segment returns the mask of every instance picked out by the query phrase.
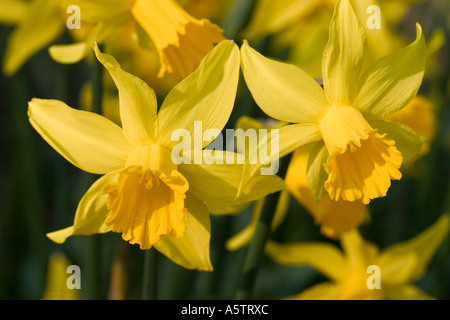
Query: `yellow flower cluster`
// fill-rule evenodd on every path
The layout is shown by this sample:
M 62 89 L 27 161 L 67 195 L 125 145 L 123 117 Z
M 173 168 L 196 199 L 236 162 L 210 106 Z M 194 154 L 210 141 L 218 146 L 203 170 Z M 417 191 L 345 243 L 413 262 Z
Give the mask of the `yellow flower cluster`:
M 89 111 L 74 109 L 61 101 L 35 98 L 29 102 L 28 115 L 31 124 L 44 140 L 69 162 L 86 172 L 101 175 L 90 187 L 79 202 L 72 226 L 48 233 L 47 237 L 58 244 L 73 236 L 112 232 L 119 233 L 124 240 L 145 250 L 153 248 L 184 268 L 213 271 L 210 254 L 211 215 L 236 214 L 252 204 L 255 210 L 250 224 L 227 242 L 227 249 L 235 250 L 252 242 L 266 195 L 281 192 L 271 229 L 277 228 L 285 218 L 291 194 L 310 213 L 323 235 L 341 242 L 343 251 L 328 243 L 300 243 L 284 244 L 268 241 L 264 252 L 277 263 L 292 265 L 311 265 L 332 280 L 313 287 L 292 298 L 307 299 L 416 299 L 430 297 L 410 284 L 425 273 L 427 264 L 449 231 L 449 216 L 445 215 L 429 229 L 412 240 L 381 250 L 363 239 L 357 228 L 369 218 L 369 203 L 388 194 L 392 181 L 402 179 L 402 167 L 428 152 L 429 144 L 422 143 L 434 137 L 435 120 L 432 115 L 432 104 L 427 98 L 417 95 L 423 80 L 428 53 L 422 27 L 416 23 L 416 40 L 400 48 L 384 19 L 381 34 L 369 30 L 360 20 L 365 1 L 280 1 L 262 0 L 257 2 L 256 11 L 244 33 L 246 39 L 241 46 L 225 37 L 223 29 L 206 18 L 197 18 L 187 10 L 201 6 L 195 0 L 185 7 L 174 0 L 78 0 L 83 28 L 69 31 L 74 41 L 68 44 L 54 44 L 64 31 L 69 0 L 6 0 L 1 6 L 0 19 L 14 26 L 9 38 L 2 68 L 6 75 L 13 75 L 37 52 L 49 46 L 50 56 L 58 63 L 72 64 L 94 55 L 111 77 L 105 80 L 105 96 L 107 88 L 119 91 L 109 108 L 119 108 L 115 120 Z M 247 116 L 240 118 L 234 129 L 277 130 L 277 140 L 266 134 L 255 144 L 230 150 L 217 148 L 217 142 L 227 127 L 243 82 L 261 111 L 273 121 L 261 123 Z M 265 35 L 281 33 L 276 43 L 292 48 L 291 64 L 266 57 L 250 45 Z M 268 162 L 257 157 L 262 154 L 270 154 L 270 163 L 292 153 L 286 176 L 266 175 L 261 172 Z M 367 266 L 380 266 L 382 274 L 382 290 L 371 290 L 366 286 Z M 195 139 L 180 142 L 173 137 L 180 130 Z M 160 106 L 153 85 L 166 94 Z M 307 42 L 292 42 L 307 32 Z M 181 151 L 182 161 L 173 161 L 174 153 Z M 378 46 L 379 37 L 390 39 L 384 46 Z

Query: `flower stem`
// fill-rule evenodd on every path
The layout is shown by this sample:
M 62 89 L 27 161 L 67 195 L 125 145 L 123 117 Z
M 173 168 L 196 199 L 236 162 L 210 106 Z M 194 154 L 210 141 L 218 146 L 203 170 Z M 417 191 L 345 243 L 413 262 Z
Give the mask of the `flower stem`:
M 157 293 L 158 261 L 158 254 L 156 250 L 149 249 L 145 250 L 144 257 L 143 283 L 142 290 L 142 300 L 157 300 Z
M 253 239 L 247 251 L 241 272 L 237 290 L 234 298 L 237 300 L 246 300 L 251 299 L 255 285 L 257 276 L 263 257 L 265 245 L 271 234 L 272 228 L 272 223 L 279 201 L 282 201 L 281 193 L 277 192 L 266 196 L 265 204 L 259 219 Z M 290 156 L 280 159 L 280 175 L 284 178 Z

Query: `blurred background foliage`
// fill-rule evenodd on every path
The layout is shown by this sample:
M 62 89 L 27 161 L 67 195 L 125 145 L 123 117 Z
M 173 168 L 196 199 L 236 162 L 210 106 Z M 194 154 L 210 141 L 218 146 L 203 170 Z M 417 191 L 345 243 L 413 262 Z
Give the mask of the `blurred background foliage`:
M 0 76 L 0 299 L 42 299 L 48 279 L 55 273 L 48 274 L 50 257 L 56 252 L 64 253 L 70 264 L 80 265 L 81 271 L 81 298 L 114 298 L 137 299 L 141 297 L 143 253 L 139 248 L 122 241 L 120 235 L 112 233 L 87 237 L 73 237 L 60 246 L 47 239 L 45 233 L 71 225 L 78 202 L 92 181 L 93 177 L 70 165 L 38 136 L 29 124 L 27 116 L 27 103 L 33 97 L 61 100 L 74 108 L 84 105 L 82 93 L 91 76 L 92 69 L 89 60 L 72 65 L 59 65 L 50 58 L 47 49 L 43 49 L 26 63 L 16 75 L 10 77 Z M 420 92 L 434 103 L 434 110 L 438 123 L 429 152 L 405 170 L 402 180 L 394 181 L 386 197 L 370 202 L 371 220 L 360 227 L 361 235 L 381 248 L 411 238 L 427 228 L 445 212 L 450 212 L 450 40 L 450 2 L 445 0 L 399 1 L 391 2 L 404 2 L 406 7 L 396 21 L 396 32 L 410 43 L 414 38 L 414 24 L 421 23 L 428 43 L 436 29 L 441 31 L 440 39 Z M 158 299 L 231 299 L 237 284 L 239 272 L 247 247 L 231 252 L 225 249 L 224 242 L 248 225 L 251 215 L 251 206 L 238 215 L 212 217 L 211 257 L 215 269 L 213 273 L 185 270 L 161 255 L 155 255 L 158 278 L 157 295 Z M 280 266 L 265 257 L 256 284 L 255 299 L 277 299 L 300 292 L 314 284 L 323 281 L 324 277 L 310 267 L 294 267 Z M 224 28 L 226 37 L 234 39 L 240 45 L 245 36 L 243 32 L 250 23 L 258 1 L 247 0 L 200 1 L 186 0 L 181 2 L 195 14 L 209 18 Z M 323 236 L 313 219 L 292 196 L 287 217 L 271 238 L 280 242 L 315 241 L 338 243 Z M 416 283 L 418 287 L 438 299 L 450 299 L 450 244 L 448 236 L 432 261 L 425 276 Z M 263 35 L 251 44 L 264 55 L 295 63 L 294 46 L 282 45 L 277 36 L 286 29 Z M 243 81 L 241 81 L 235 107 L 227 128 L 233 128 L 238 118 L 244 115 L 265 119 L 264 115 L 255 104 Z M 7 39 L 13 27 L 0 26 L 0 59 L 4 55 Z M 160 104 L 168 88 L 162 85 L 157 91 Z M 70 39 L 67 31 L 55 43 L 67 43 Z

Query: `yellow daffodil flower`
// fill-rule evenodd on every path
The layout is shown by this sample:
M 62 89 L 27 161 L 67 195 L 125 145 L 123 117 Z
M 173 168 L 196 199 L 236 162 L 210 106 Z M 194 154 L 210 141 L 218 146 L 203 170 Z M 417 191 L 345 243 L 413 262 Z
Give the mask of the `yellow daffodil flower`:
M 330 243 L 303 243 L 281 244 L 269 242 L 266 247 L 266 252 L 268 256 L 278 263 L 291 266 L 309 265 L 330 279 L 331 281 L 320 283 L 294 296 L 286 298 L 308 300 L 324 299 L 328 300 L 375 299 L 408 300 L 431 299 L 433 298 L 412 284 L 423 276 L 436 251 L 448 234 L 450 225 L 450 215 L 445 214 L 429 228 L 414 238 L 407 241 L 391 245 L 380 252 L 376 246 L 364 240 L 356 230 L 343 234 L 341 241 L 343 252 Z
M 366 204 L 372 199 L 385 196 L 393 180 L 401 179 L 400 167 L 403 162 L 408 162 L 416 156 L 420 148 L 421 140 L 410 128 L 402 124 L 382 119 L 404 108 L 416 94 L 421 84 L 425 67 L 426 47 L 420 24 L 416 25 L 416 40 L 405 48 L 395 51 L 363 69 L 365 54 L 365 33 L 348 0 L 342 0 L 337 3 L 330 27 L 329 41 L 323 54 L 322 65 L 323 88 L 305 72 L 294 66 L 265 58 L 246 43 L 241 47 L 241 65 L 246 82 L 256 102 L 265 113 L 275 119 L 295 123 L 279 129 L 279 157 L 283 156 L 304 145 L 313 143 L 307 173 L 309 185 L 315 199 L 320 199 L 324 188 L 332 200 L 360 201 Z M 251 170 L 243 176 L 243 186 L 251 175 Z
M 80 290 L 74 288 L 72 289 L 67 286 L 67 281 L 70 275 L 67 273 L 67 269 L 71 264 L 67 258 L 63 254 L 58 252 L 55 252 L 51 254 L 49 261 L 46 284 L 42 298 L 44 300 L 80 300 Z
M 233 203 L 244 165 L 219 163 L 212 160 L 227 157 L 229 153 L 217 150 L 201 150 L 212 141 L 194 141 L 193 152 L 202 154 L 202 163 L 183 162 L 177 166 L 172 160 L 172 150 L 180 143 L 172 140 L 173 131 L 179 129 L 187 130 L 196 140 L 194 121 L 202 121 L 201 133 L 209 129 L 222 130 L 232 112 L 239 76 L 239 50 L 232 41 L 224 41 L 208 54 L 198 69 L 174 87 L 158 111 L 155 92 L 142 80 L 122 70 L 114 57 L 102 53 L 95 47 L 96 56 L 109 72 L 119 90 L 120 112 L 122 128 L 100 115 L 73 109 L 59 101 L 34 99 L 29 104 L 29 118 L 33 127 L 49 144 L 69 161 L 84 171 L 103 175 L 89 189 L 79 203 L 73 226 L 47 234 L 50 239 L 60 244 L 72 235 L 87 235 L 112 231 L 121 233 L 123 239 L 144 249 L 154 247 L 178 264 L 191 269 L 212 270 L 209 255 L 210 224 L 208 211 L 217 214 L 231 212 L 245 201 L 249 202 L 279 188 L 274 176 L 267 178 L 267 186 L 254 184 L 254 190 L 246 190 L 247 198 L 241 197 Z M 191 158 L 191 154 L 183 153 L 183 157 Z M 183 140 L 183 146 L 191 143 Z M 215 136 L 207 135 L 214 140 Z
M 76 2 L 82 13 L 82 19 L 96 25 L 85 42 L 78 43 L 70 45 L 54 46 L 50 48 L 50 53 L 55 60 L 62 63 L 74 63 L 83 58 L 89 51 L 92 42 L 105 43 L 111 42 L 118 37 L 129 24 L 135 25 L 136 34 L 139 38 L 139 43 L 146 49 L 153 48 L 158 52 L 160 64 L 158 75 L 160 78 L 167 72 L 181 78 L 185 77 L 197 68 L 201 61 L 214 45 L 223 40 L 223 30 L 206 19 L 195 19 L 188 13 L 174 0 L 122 0 L 118 1 L 90 0 L 81 0 Z
M 28 59 L 42 49 L 54 42 L 62 32 L 65 26 L 64 16 L 60 8 L 60 0 L 35 0 L 27 2 L 16 0 L 2 0 L 0 7 L 0 22 L 9 22 L 14 25 L 14 29 L 8 37 L 7 48 L 3 61 L 3 70 L 4 74 L 10 76 L 17 72 Z

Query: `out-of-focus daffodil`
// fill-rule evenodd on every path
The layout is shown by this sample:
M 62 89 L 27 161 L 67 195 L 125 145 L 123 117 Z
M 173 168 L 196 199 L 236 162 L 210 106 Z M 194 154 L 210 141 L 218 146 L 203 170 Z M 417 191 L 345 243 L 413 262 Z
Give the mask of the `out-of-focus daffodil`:
M 197 68 L 201 61 L 214 45 L 223 40 L 223 30 L 206 19 L 195 19 L 174 0 L 142 0 L 108 1 L 99 0 L 91 1 L 82 0 L 76 2 L 82 13 L 82 19 L 96 25 L 88 36 L 86 41 L 70 45 L 59 45 L 50 47 L 50 53 L 55 60 L 62 63 L 74 63 L 83 58 L 89 51 L 92 42 L 107 43 L 117 38 L 129 24 L 134 25 L 141 45 L 147 49 L 153 48 L 158 52 L 160 64 L 158 76 L 162 77 L 167 72 L 181 78 L 185 77 Z
M 337 238 L 344 233 L 352 230 L 360 225 L 368 215 L 368 208 L 359 201 L 347 201 L 341 200 L 333 202 L 327 194 L 323 195 L 318 203 L 314 200 L 308 184 L 307 173 L 308 162 L 311 151 L 309 145 L 296 150 L 293 155 L 287 171 L 285 181 L 289 191 L 312 216 L 316 224 L 320 225 L 321 232 L 328 237 L 333 238 Z
M 406 106 L 417 93 L 423 78 L 426 55 L 426 47 L 420 24 L 416 25 L 416 40 L 407 47 L 387 55 L 364 69 L 362 67 L 366 53 L 365 33 L 348 0 L 342 0 L 337 3 L 330 27 L 329 41 L 323 54 L 322 65 L 323 88 L 306 73 L 297 67 L 265 58 L 245 42 L 241 49 L 241 64 L 246 82 L 256 102 L 265 113 L 273 118 L 293 123 L 280 129 L 279 138 L 279 157 L 283 156 L 304 145 L 313 143 L 307 172 L 308 182 L 314 198 L 319 201 L 324 188 L 333 201 L 352 201 L 359 200 L 366 204 L 372 199 L 385 196 L 393 180 L 401 179 L 400 167 L 402 162 L 408 162 L 416 156 L 420 149 L 421 139 L 406 125 L 383 119 Z M 252 174 L 249 169 L 243 176 L 243 186 Z
M 266 247 L 266 252 L 269 257 L 280 264 L 294 266 L 309 265 L 330 279 L 331 281 L 320 283 L 288 299 L 297 299 L 314 300 L 318 299 L 335 300 L 342 299 L 346 300 L 355 299 L 377 299 L 408 300 L 431 299 L 433 298 L 412 284 L 424 275 L 428 266 L 436 251 L 448 234 L 450 225 L 450 217 L 447 213 L 426 230 L 414 238 L 407 241 L 391 245 L 380 252 L 376 246 L 364 240 L 356 229 L 342 235 L 341 241 L 343 252 L 335 246 L 327 243 L 303 243 L 281 244 L 269 242 Z M 372 286 L 376 280 L 372 276 L 379 277 L 379 288 Z M 379 268 L 378 274 L 368 267 L 375 266 Z
M 75 217 L 73 226 L 48 234 L 49 238 L 60 244 L 70 236 L 114 231 L 122 234 L 123 239 L 133 244 L 138 243 L 141 249 L 155 248 L 177 263 L 187 268 L 211 270 L 209 255 L 210 226 L 208 210 L 215 214 L 234 210 L 233 203 L 244 165 L 217 164 L 209 158 L 225 157 L 227 153 L 216 149 L 214 153 L 198 150 L 204 160 L 201 164 L 182 163 L 177 166 L 172 160 L 172 149 L 179 143 L 172 140 L 173 130 L 185 129 L 194 136 L 194 121 L 202 121 L 202 131 L 213 128 L 220 131 L 225 125 L 232 110 L 239 76 L 239 50 L 233 42 L 224 41 L 208 54 L 198 69 L 178 84 L 168 95 L 158 113 L 156 98 L 152 89 L 140 79 L 122 70 L 114 57 L 102 53 L 95 47 L 96 56 L 109 72 L 119 90 L 120 110 L 122 128 L 98 114 L 72 109 L 60 101 L 33 99 L 29 104 L 29 118 L 32 125 L 51 146 L 73 164 L 85 171 L 104 175 L 91 186 L 80 202 Z M 237 206 L 265 195 L 268 189 L 279 187 L 270 177 L 270 187 L 259 189 L 263 194 L 258 194 L 259 185 L 245 198 L 237 199 Z M 202 141 L 201 148 L 211 143 Z M 182 157 L 191 157 L 189 153 Z
M 321 54 L 327 42 L 329 25 L 337 0 L 259 0 L 248 27 L 244 30 L 243 35 L 252 43 L 267 35 L 273 35 L 271 42 L 271 47 L 273 51 L 289 48 L 288 61 L 300 67 L 314 77 L 320 77 Z M 373 61 L 406 45 L 406 40 L 395 32 L 397 24 L 405 14 L 412 4 L 422 1 L 421 0 L 389 1 L 367 0 L 349 0 L 357 16 L 366 32 L 368 52 Z M 379 28 L 368 28 L 366 22 L 373 15 L 368 10 L 370 6 L 376 6 L 380 9 Z
M 46 284 L 42 298 L 44 300 L 80 300 L 81 296 L 79 290 L 75 288 L 72 289 L 67 286 L 67 281 L 70 275 L 67 273 L 67 269 L 70 265 L 69 260 L 60 252 L 51 254 L 48 265 L 48 268 Z
M 3 61 L 3 73 L 9 76 L 17 72 L 28 59 L 39 51 L 54 42 L 62 32 L 65 26 L 64 16 L 61 10 L 59 0 L 35 0 L 27 2 L 16 0 L 4 0 L 0 6 L 0 22 L 10 23 L 14 24 L 14 29 L 8 38 L 7 47 Z
M 424 143 L 423 143 L 419 153 L 419 157 L 427 154 L 430 148 L 430 144 L 434 137 L 437 130 L 438 121 L 434 112 L 434 103 L 423 95 L 417 95 L 405 108 L 389 116 L 387 119 L 398 122 L 403 123 L 411 128 L 420 136 L 424 138 Z

